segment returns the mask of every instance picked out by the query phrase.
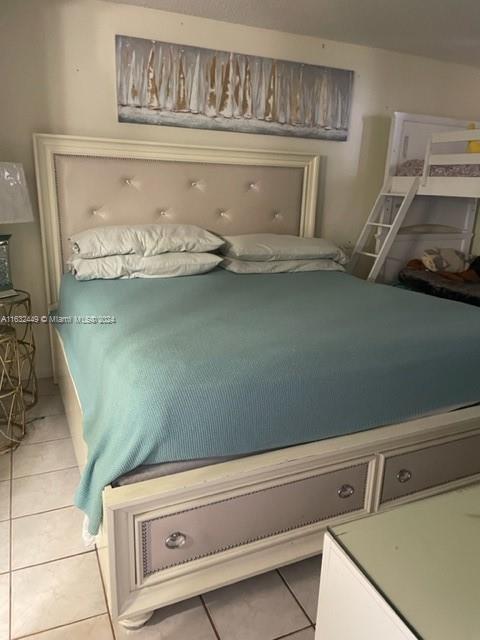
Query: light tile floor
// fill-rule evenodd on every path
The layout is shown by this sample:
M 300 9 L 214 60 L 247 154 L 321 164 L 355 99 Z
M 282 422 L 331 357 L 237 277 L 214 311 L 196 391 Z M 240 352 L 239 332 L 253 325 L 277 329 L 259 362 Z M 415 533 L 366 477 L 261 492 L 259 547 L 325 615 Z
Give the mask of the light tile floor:
M 112 622 L 109 615 L 96 550 L 84 546 L 81 536 L 82 515 L 73 505 L 73 496 L 79 477 L 62 405 L 56 388 L 51 381 L 41 380 L 39 403 L 29 415 L 28 436 L 13 455 L 0 456 L 0 640 L 127 640 L 313 640 L 320 567 L 320 557 L 303 561 L 157 611 L 152 618 L 141 630 L 128 632 Z

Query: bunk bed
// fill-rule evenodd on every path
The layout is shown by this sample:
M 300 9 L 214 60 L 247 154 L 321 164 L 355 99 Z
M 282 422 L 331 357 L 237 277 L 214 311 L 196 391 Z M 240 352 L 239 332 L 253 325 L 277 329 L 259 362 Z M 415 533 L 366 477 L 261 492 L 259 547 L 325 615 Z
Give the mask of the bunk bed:
M 392 117 L 383 186 L 375 205 L 380 213 L 379 217 L 372 222 L 370 218 L 363 233 L 363 247 L 368 241 L 368 230 L 374 230 L 374 235 L 370 250 L 362 252 L 358 242 L 353 255 L 355 265 L 358 252 L 377 260 L 402 205 L 406 211 L 399 227 L 393 230 L 380 268 L 370 270 L 371 280 L 379 279 L 387 283 L 397 282 L 400 270 L 412 259 L 420 257 L 426 248 L 453 248 L 467 254 L 471 252 L 476 220 L 478 201 L 480 197 L 480 153 L 474 151 L 480 150 L 480 125 L 476 122 L 397 112 Z

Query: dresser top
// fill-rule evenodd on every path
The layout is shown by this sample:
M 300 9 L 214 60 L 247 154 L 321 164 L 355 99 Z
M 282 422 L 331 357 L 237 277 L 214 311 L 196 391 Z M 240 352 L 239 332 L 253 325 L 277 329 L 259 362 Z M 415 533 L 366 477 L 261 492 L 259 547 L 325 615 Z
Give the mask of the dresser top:
M 333 535 L 376 587 L 423 640 L 473 640 L 480 637 L 480 483 L 406 505 L 347 524 L 332 528 Z

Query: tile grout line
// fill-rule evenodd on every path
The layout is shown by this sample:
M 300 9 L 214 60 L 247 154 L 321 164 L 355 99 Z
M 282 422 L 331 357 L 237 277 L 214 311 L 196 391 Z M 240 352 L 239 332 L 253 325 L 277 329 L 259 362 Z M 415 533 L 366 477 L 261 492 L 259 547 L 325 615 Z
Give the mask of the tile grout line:
M 72 436 L 69 435 L 65 436 L 61 436 L 57 438 L 47 439 L 49 440 L 43 440 L 35 442 L 30 442 L 26 441 L 22 442 L 19 446 L 19 450 L 21 446 L 22 447 L 36 445 L 49 443 L 58 441 L 62 440 L 66 440 L 72 438 L 70 437 Z
M 42 566 L 56 562 L 93 553 L 94 549 L 91 549 L 77 553 L 59 557 L 54 559 L 41 562 L 36 564 L 32 564 L 13 569 L 10 572 L 11 574 L 30 569 Z
M 312 627 L 314 623 L 303 606 L 293 591 L 290 587 L 287 581 L 284 577 L 279 569 L 276 570 L 276 571 L 284 584 L 293 598 L 304 614 Z
M 64 505 L 57 507 L 38 512 L 35 512 L 24 514 L 17 516 L 11 516 L 11 520 L 17 520 L 34 516 L 50 513 L 64 509 L 70 508 L 74 507 L 78 509 L 73 503 L 72 504 Z M 13 505 L 13 494 L 12 496 L 12 507 Z M 28 477 L 34 477 L 33 475 Z
M 83 622 L 97 618 L 99 618 L 106 614 L 97 614 L 76 620 L 72 622 L 69 622 L 63 625 L 57 625 L 53 627 L 49 627 L 40 631 L 36 631 L 32 633 L 26 635 L 18 636 L 14 639 L 10 640 L 22 640 L 25 638 L 30 638 L 33 636 L 40 635 L 51 631 L 68 627 Z
M 287 633 L 289 634 L 279 636 L 273 639 L 274 640 L 287 640 L 296 634 L 310 629 L 314 629 L 313 625 L 310 624 L 310 625 L 292 632 Z
M 97 545 L 95 543 L 95 551 L 98 569 L 102 586 L 107 612 L 108 617 L 110 626 L 112 633 L 113 640 L 116 640 L 116 635 L 111 615 L 108 600 L 104 579 L 102 570 L 99 558 Z
M 221 640 L 220 634 L 219 633 L 215 625 L 212 617 L 204 600 L 204 597 L 202 593 L 200 596 L 199 596 L 204 609 L 212 628 L 214 632 L 215 636 L 217 640 Z
M 21 479 L 33 477 L 50 473 L 54 473 L 60 471 L 64 471 L 70 469 L 78 469 L 78 465 L 74 465 L 72 466 L 64 467 L 56 469 L 52 469 L 48 471 L 44 471 L 36 473 L 18 476 L 17 477 L 13 476 L 12 481 Z M 32 444 L 33 445 L 26 445 L 29 446 L 36 446 Z M 44 444 L 42 443 L 37 443 L 40 444 Z

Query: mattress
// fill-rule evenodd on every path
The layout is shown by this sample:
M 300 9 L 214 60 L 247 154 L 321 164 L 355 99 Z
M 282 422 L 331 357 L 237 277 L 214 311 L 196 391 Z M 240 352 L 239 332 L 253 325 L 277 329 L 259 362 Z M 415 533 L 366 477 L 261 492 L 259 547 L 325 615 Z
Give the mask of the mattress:
M 434 165 L 430 167 L 430 176 L 435 177 L 480 177 L 480 164 L 473 164 L 471 165 Z M 396 176 L 421 176 L 423 173 L 424 163 L 424 159 L 413 159 L 405 161 L 398 166 Z
M 90 533 L 96 533 L 101 521 L 103 487 L 143 465 L 237 456 L 333 437 L 411 419 L 446 407 L 473 404 L 480 400 L 480 381 L 477 374 L 480 357 L 480 309 L 364 281 L 339 272 L 318 272 L 243 276 L 219 269 L 204 275 L 181 278 L 77 282 L 70 274 L 63 277 L 57 317 L 68 319 L 58 325 L 84 414 L 84 434 L 89 454 L 76 497 L 76 504 L 88 514 Z
M 410 289 L 438 297 L 465 303 L 480 307 L 480 283 L 455 281 L 448 279 L 437 273 L 421 270 L 409 268 L 404 268 L 399 274 L 399 281 Z

